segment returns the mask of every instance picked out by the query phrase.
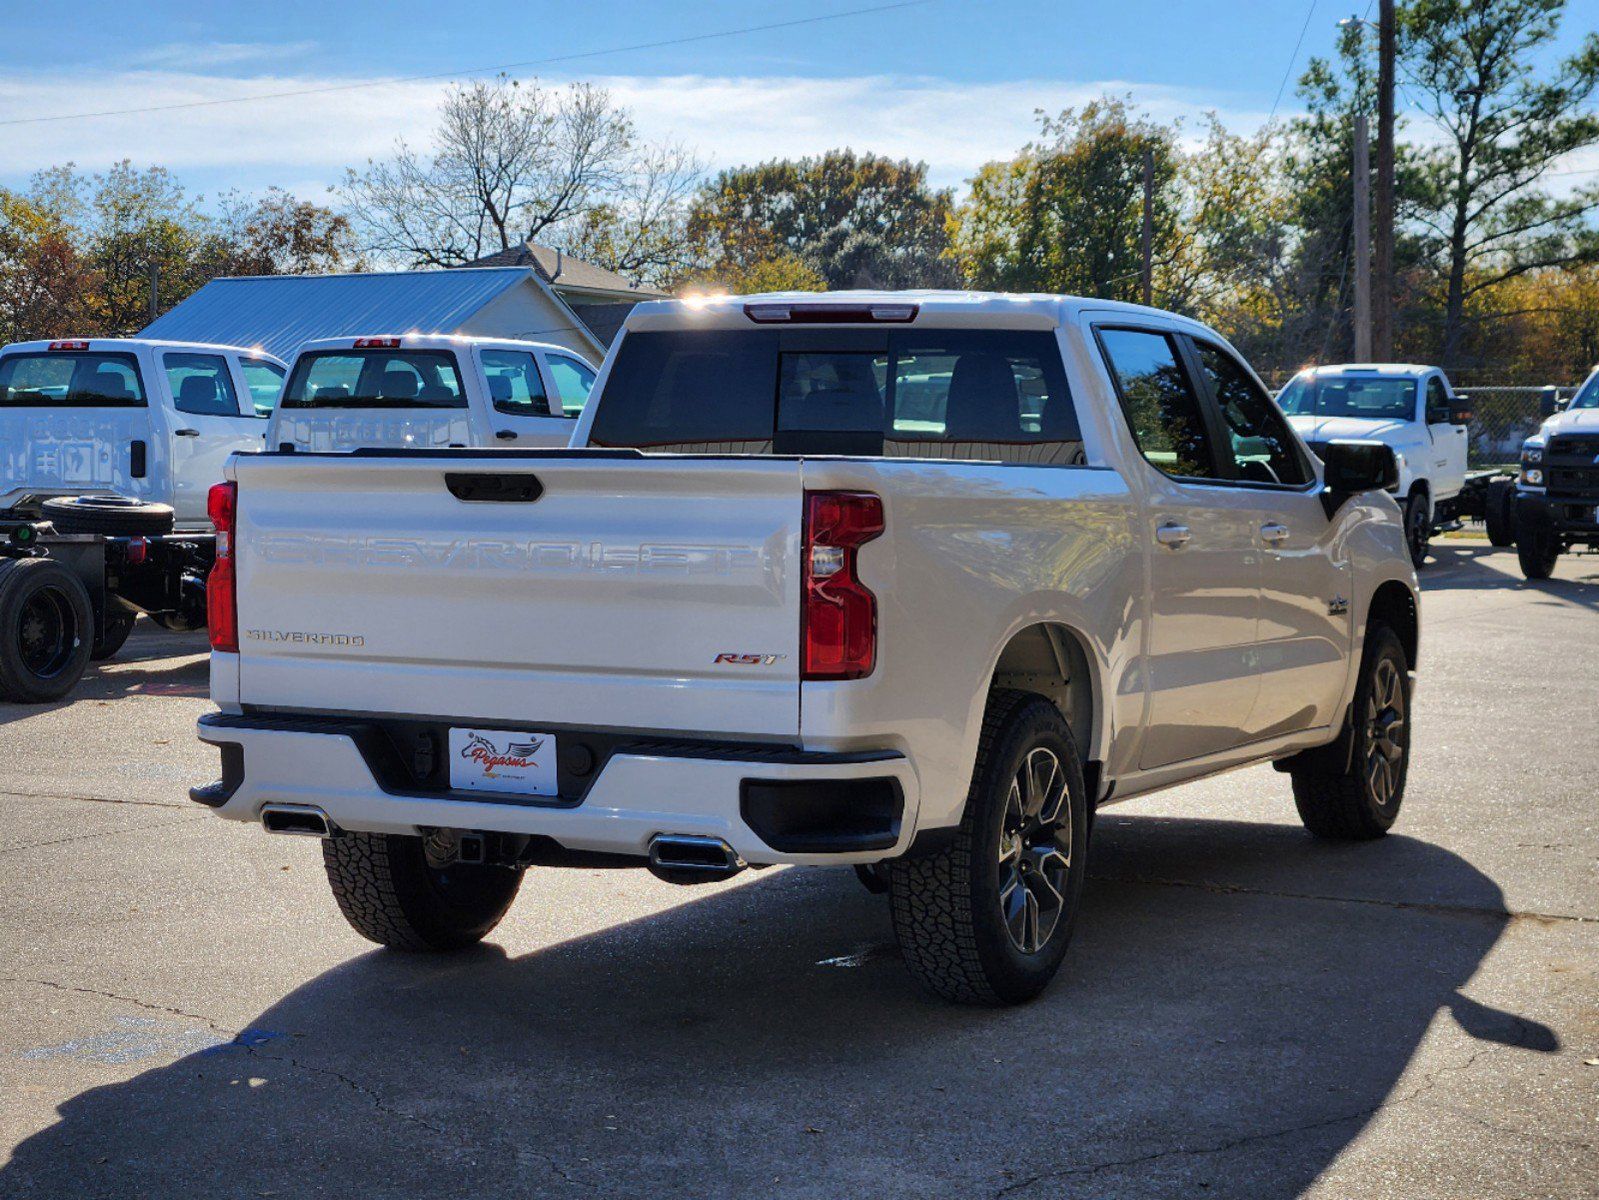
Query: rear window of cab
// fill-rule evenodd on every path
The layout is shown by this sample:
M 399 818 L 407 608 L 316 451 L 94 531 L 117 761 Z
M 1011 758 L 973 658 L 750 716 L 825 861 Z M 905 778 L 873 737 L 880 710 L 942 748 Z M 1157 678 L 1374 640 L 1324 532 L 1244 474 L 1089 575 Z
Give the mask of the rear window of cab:
M 295 364 L 279 405 L 283 409 L 341 408 L 466 408 L 467 402 L 455 354 L 441 350 L 323 350 L 302 355 Z
M 131 354 L 112 352 L 51 352 L 21 353 L 0 357 L 0 407 L 144 407 L 147 401 L 136 359 Z
M 1053 333 L 1000 330 L 761 330 L 633 332 L 625 335 L 601 395 L 589 439 L 592 445 L 684 453 L 827 454 L 1071 465 L 1083 462 L 1081 435 Z

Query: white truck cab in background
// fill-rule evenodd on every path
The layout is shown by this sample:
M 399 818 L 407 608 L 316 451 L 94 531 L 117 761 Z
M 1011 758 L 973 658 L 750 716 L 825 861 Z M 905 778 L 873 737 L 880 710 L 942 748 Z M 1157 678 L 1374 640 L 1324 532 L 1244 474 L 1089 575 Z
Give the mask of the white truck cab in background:
M 287 368 L 282 361 L 258 349 L 137 339 L 94 338 L 15 343 L 0 350 L 0 511 L 26 509 L 52 497 L 113 495 L 173 507 L 177 529 L 210 530 L 206 506 L 209 487 L 223 478 L 223 464 L 233 452 L 262 450 L 266 421 Z
M 1468 441 L 1465 420 L 1446 375 L 1437 367 L 1409 364 L 1340 364 L 1310 368 L 1293 377 L 1277 399 L 1294 428 L 1315 453 L 1334 439 L 1379 440 L 1393 448 L 1401 472 L 1396 497 L 1405 511 L 1407 537 L 1415 565 L 1422 566 L 1432 530 L 1456 518 L 1456 501 L 1466 484 Z
M 272 450 L 332 452 L 379 448 L 409 449 L 566 447 L 596 377 L 595 367 L 564 347 L 533 342 L 438 335 L 407 334 L 320 339 L 307 342 L 297 352 L 266 442 Z

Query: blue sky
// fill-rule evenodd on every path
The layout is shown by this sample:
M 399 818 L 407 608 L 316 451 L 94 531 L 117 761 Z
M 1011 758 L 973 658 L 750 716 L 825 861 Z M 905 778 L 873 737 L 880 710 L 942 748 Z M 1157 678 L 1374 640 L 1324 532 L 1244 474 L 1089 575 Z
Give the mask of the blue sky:
M 1033 111 L 1078 104 L 1106 90 L 1127 94 L 1162 120 L 1182 116 L 1191 128 L 1212 108 L 1234 129 L 1253 129 L 1269 114 L 1310 10 L 1294 78 L 1311 55 L 1330 52 L 1337 19 L 1369 1 L 1253 0 L 1207 3 L 1138 0 L 966 2 L 936 0 L 916 7 L 520 70 L 548 82 L 587 79 L 607 85 L 649 136 L 684 141 L 714 166 L 848 145 L 927 160 L 937 183 L 958 186 L 980 162 L 1012 153 L 1033 131 Z M 871 7 L 874 0 L 794 0 L 790 4 L 625 2 L 440 4 L 436 2 L 257 3 L 78 2 L 67 33 L 59 9 L 0 0 L 0 121 L 267 93 L 484 67 Z M 68 160 L 95 170 L 120 157 L 168 165 L 196 192 L 279 185 L 317 196 L 350 165 L 384 154 L 399 134 L 423 145 L 443 79 L 162 113 L 0 126 L 0 184 L 17 185 L 35 168 Z M 1571 0 L 1559 49 L 1568 50 L 1599 23 L 1599 0 Z M 1291 80 L 1280 111 L 1298 108 Z M 1569 164 L 1599 167 L 1598 153 Z

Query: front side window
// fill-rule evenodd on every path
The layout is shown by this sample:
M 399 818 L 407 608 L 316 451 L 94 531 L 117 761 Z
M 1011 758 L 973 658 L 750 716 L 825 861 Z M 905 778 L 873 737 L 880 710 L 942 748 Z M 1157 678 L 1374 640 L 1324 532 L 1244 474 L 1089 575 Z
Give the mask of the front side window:
M 192 415 L 237 417 L 241 415 L 226 358 L 215 355 L 184 353 L 168 353 L 163 355 L 163 364 L 176 410 Z
M 1239 479 L 1252 482 L 1298 486 L 1309 482 L 1312 476 L 1297 447 L 1285 420 L 1249 372 L 1229 352 L 1207 342 L 1195 342 L 1202 370 L 1211 389 L 1226 428 L 1228 447 Z
M 546 358 L 565 415 L 572 418 L 580 415 L 587 402 L 597 376 L 587 364 L 567 356 L 551 354 Z
M 465 408 L 466 400 L 454 354 L 447 351 L 415 350 L 343 350 L 308 353 L 298 358 L 280 403 L 283 408 Z
M 1015 331 L 813 330 L 788 338 L 778 330 L 630 333 L 617 353 L 590 436 L 595 445 L 753 453 L 863 455 L 1069 465 L 1083 461 L 1081 436 L 1053 334 Z
M 1426 395 L 1426 420 L 1428 424 L 1446 424 L 1451 422 L 1451 408 L 1447 391 L 1442 380 L 1437 376 L 1431 376 L 1428 381 Z
M 497 350 L 482 350 L 481 359 L 492 405 L 495 411 L 512 416 L 546 417 L 551 415 L 547 391 L 532 353 Z
M 1573 398 L 1569 406 L 1570 408 L 1583 409 L 1599 408 L 1599 369 L 1596 369 L 1587 379 Z
M 1153 466 L 1170 476 L 1192 478 L 1217 478 L 1216 462 L 1197 393 L 1179 358 L 1177 344 L 1171 335 L 1147 330 L 1100 328 L 1099 338 L 1116 384 L 1126 418 L 1141 453 Z
M 10 355 L 0 359 L 0 407 L 143 407 L 147 403 L 136 361 L 132 355 L 107 352 L 48 352 Z
M 1414 379 L 1366 375 L 1344 376 L 1321 376 L 1305 374 L 1293 378 L 1277 400 L 1282 410 L 1289 415 L 1364 418 L 1390 420 L 1414 420 L 1417 387 Z
M 270 416 L 278 401 L 287 371 L 277 364 L 266 360 L 240 358 L 240 365 L 255 415 L 264 418 Z

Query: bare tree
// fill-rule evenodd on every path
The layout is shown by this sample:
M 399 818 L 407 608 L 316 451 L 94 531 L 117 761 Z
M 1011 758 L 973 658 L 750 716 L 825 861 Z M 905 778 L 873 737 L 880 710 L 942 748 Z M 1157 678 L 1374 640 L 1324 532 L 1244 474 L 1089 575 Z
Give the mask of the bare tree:
M 655 267 L 671 256 L 665 245 L 680 222 L 684 200 L 700 167 L 682 148 L 640 144 L 629 113 L 614 104 L 606 90 L 579 83 L 556 91 L 502 77 L 451 88 L 443 100 L 431 152 L 421 152 L 399 140 L 393 158 L 348 171 L 341 192 L 365 245 L 375 255 L 419 266 L 457 266 L 528 240 L 543 240 L 566 248 L 591 247 L 611 256 L 613 269 Z

